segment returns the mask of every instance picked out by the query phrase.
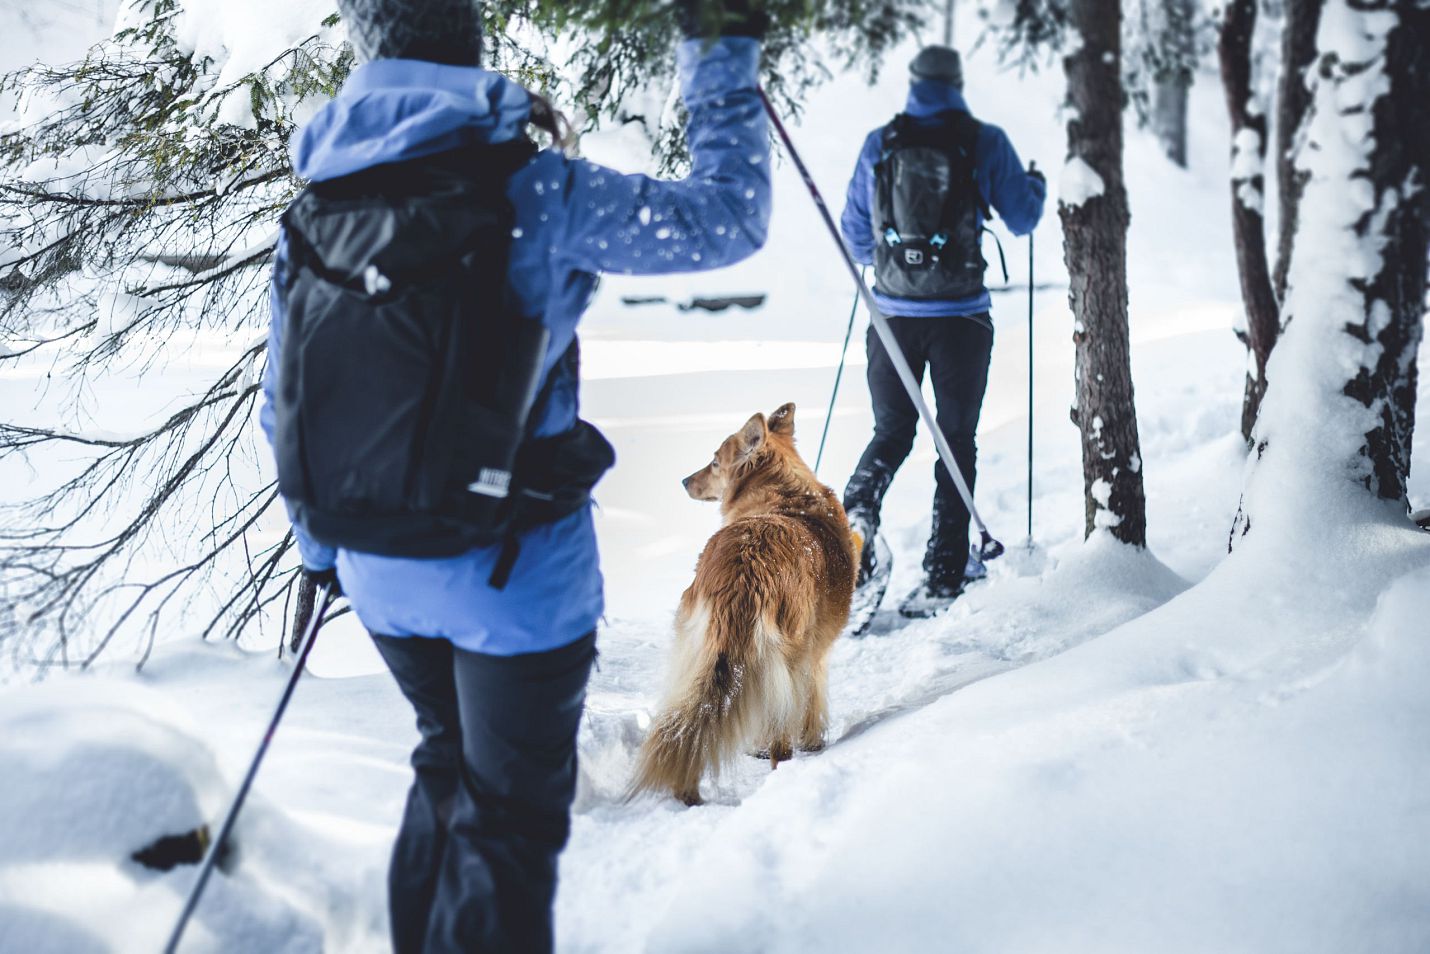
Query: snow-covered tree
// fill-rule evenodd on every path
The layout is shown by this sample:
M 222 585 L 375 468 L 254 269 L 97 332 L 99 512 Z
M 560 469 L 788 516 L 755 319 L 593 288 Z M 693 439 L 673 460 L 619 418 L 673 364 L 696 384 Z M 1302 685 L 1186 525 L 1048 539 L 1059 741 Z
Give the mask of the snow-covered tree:
M 1430 7 L 1419 0 L 1319 0 L 1304 12 L 1314 23 L 1312 68 L 1307 75 L 1306 107 L 1293 158 L 1298 192 L 1281 319 L 1284 330 L 1267 369 L 1268 387 L 1255 431 L 1256 451 L 1232 541 L 1259 532 L 1275 537 L 1295 521 L 1335 522 L 1357 499 L 1390 501 L 1393 510 L 1405 511 L 1414 422 L 1418 351 L 1423 332 L 1430 219 L 1430 74 L 1424 54 L 1430 46 Z
M 290 598 L 297 561 L 253 425 L 264 358 L 268 269 L 279 213 L 301 187 L 289 167 L 287 144 L 296 127 L 339 87 L 353 65 L 332 0 L 306 0 L 254 9 L 217 0 L 133 0 L 121 12 L 115 35 L 74 65 L 36 67 L 7 78 L 5 87 L 23 98 L 23 122 L 0 135 L 0 363 L 48 362 L 53 372 L 48 425 L 25 419 L 34 409 L 6 408 L 0 416 L 0 465 L 21 458 L 36 464 L 40 493 L 0 508 L 0 640 L 15 657 L 43 666 L 87 663 L 118 637 L 137 637 L 145 656 L 160 631 L 238 637 Z M 611 121 L 643 122 L 670 166 L 678 165 L 680 116 L 673 110 L 641 116 L 621 108 L 643 90 L 666 87 L 673 76 L 675 24 L 666 0 L 493 0 L 484 6 L 488 64 L 549 95 L 585 128 Z M 766 46 L 765 81 L 775 101 L 793 109 L 805 89 L 830 74 L 824 61 L 832 54 L 849 67 L 875 71 L 884 53 L 928 15 L 927 0 L 767 0 L 773 28 Z M 227 356 L 224 366 L 194 390 L 166 396 L 163 420 L 138 433 L 100 432 L 93 427 L 86 398 L 99 381 L 182 363 L 199 342 Z M 722 16 L 723 3 L 711 0 L 711 22 Z
M 1189 96 L 1198 63 L 1203 52 L 1208 22 L 1195 0 L 1128 0 L 1123 9 L 1124 80 L 1140 121 L 1150 126 L 1168 158 L 1178 166 L 1186 168 L 1188 143 L 1187 116 Z
M 1230 170 L 1233 232 L 1245 317 L 1243 336 L 1250 355 L 1242 406 L 1241 432 L 1249 444 L 1265 388 L 1266 366 L 1280 330 L 1279 307 L 1272 281 L 1265 236 L 1265 170 L 1269 127 L 1267 102 L 1257 83 L 1255 47 L 1259 0 L 1230 0 L 1224 12 L 1218 42 L 1219 65 L 1231 126 L 1232 153 Z

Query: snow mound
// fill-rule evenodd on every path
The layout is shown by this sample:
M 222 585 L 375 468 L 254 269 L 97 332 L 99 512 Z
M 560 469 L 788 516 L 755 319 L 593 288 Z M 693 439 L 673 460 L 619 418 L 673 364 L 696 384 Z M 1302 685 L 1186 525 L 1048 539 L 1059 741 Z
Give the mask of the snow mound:
M 1099 639 L 1041 663 L 964 690 L 815 760 L 784 768 L 705 842 L 651 933 L 653 950 L 676 951 L 738 950 L 742 939 L 760 937 L 766 950 L 1148 951 L 1425 951 L 1430 947 L 1430 815 L 1425 810 L 1430 764 L 1406 755 L 1430 748 L 1430 646 L 1423 623 L 1430 610 L 1430 544 L 1405 534 L 1381 541 L 1361 571 L 1346 574 L 1345 593 L 1315 593 L 1292 605 L 1250 559 L 1234 556 L 1207 584 Z
M 0 704 L 0 831 L 0 950 L 41 954 L 85 954 L 92 951 L 150 952 L 162 948 L 197 869 L 190 865 L 163 874 L 140 866 L 130 856 L 162 836 L 183 834 L 214 821 L 232 792 L 209 749 L 197 739 L 192 723 L 167 699 L 131 684 L 66 684 L 7 691 Z M 185 938 L 186 954 L 208 951 L 316 952 L 323 948 L 322 925 L 263 887 L 265 880 L 244 857 L 244 847 L 253 842 L 255 855 L 263 855 L 292 835 L 265 805 L 253 804 L 235 839 L 237 870 L 214 877 Z

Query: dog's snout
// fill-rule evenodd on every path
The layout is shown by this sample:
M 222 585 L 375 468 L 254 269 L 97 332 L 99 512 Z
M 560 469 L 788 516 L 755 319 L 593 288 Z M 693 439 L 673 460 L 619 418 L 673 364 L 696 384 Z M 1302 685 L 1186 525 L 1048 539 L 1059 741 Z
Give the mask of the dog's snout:
M 693 475 L 682 479 L 682 487 L 688 491 L 691 483 L 693 480 Z

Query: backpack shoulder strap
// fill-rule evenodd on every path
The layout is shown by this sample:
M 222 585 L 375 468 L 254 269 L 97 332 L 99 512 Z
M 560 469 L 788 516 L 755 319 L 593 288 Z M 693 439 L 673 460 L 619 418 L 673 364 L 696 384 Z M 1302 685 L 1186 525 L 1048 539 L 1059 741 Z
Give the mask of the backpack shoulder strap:
M 962 110 L 951 110 L 941 115 L 940 134 L 946 149 L 955 162 L 955 172 L 963 178 L 986 221 L 995 217 L 977 182 L 977 147 L 983 124 L 969 113 Z M 958 196 L 957 190 L 949 191 L 947 215 L 951 215 Z

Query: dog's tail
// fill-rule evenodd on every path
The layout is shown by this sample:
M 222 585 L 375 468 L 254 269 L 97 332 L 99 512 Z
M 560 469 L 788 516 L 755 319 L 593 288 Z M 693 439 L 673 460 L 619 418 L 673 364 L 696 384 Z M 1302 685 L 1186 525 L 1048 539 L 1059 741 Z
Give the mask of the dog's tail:
M 627 794 L 627 800 L 644 791 L 668 791 L 687 804 L 699 804 L 699 781 L 707 768 L 717 775 L 721 764 L 734 756 L 761 731 L 779 732 L 792 723 L 796 709 L 794 682 L 782 655 L 780 634 L 759 607 L 752 613 L 710 611 L 699 604 L 683 623 L 669 696 L 640 751 L 636 775 Z

